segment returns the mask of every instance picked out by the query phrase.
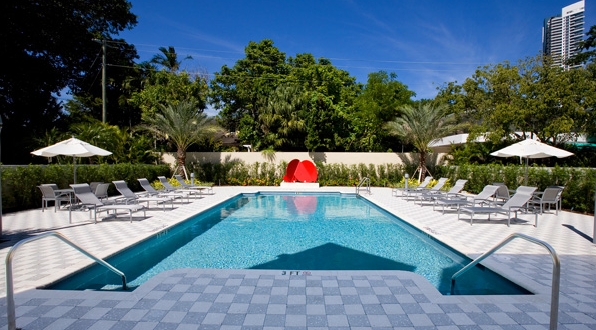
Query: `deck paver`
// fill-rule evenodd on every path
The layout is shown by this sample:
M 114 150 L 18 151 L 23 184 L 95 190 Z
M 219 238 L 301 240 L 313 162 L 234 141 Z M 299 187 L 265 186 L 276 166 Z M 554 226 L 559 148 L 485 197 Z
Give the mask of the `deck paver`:
M 17 325 L 26 329 L 195 329 L 200 328 L 237 329 L 281 329 L 285 328 L 342 329 L 430 328 L 443 329 L 547 329 L 549 320 L 552 261 L 545 249 L 522 240 L 515 240 L 482 263 L 529 289 L 535 295 L 501 296 L 443 296 L 422 277 L 412 273 L 396 271 L 298 271 L 291 273 L 273 270 L 179 269 L 159 274 L 132 292 L 57 291 L 36 289 L 90 264 L 86 257 L 56 239 L 48 238 L 22 246 L 13 259 Z M 548 242 L 559 254 L 562 264 L 559 321 L 559 329 L 596 329 L 596 249 L 591 240 L 594 223 L 593 216 L 568 212 L 548 213 L 540 216 L 538 228 L 533 226 L 533 215 L 522 214 L 508 228 L 503 221 L 475 221 L 473 225 L 449 211 L 444 214 L 393 196 L 389 188 L 372 188 L 372 194 L 363 196 L 386 210 L 400 217 L 423 232 L 473 258 L 483 253 L 512 233 L 522 233 Z M 172 226 L 199 212 L 241 192 L 280 191 L 280 187 L 214 187 L 215 194 L 176 205 L 174 210 L 151 209 L 145 218 L 136 214 L 131 224 L 125 215 L 93 224 L 87 212 L 73 212 L 72 223 L 68 222 L 68 211 L 32 210 L 8 214 L 3 217 L 3 238 L 9 240 L 0 244 L 0 258 L 4 259 L 10 247 L 19 240 L 50 231 L 58 231 L 92 253 L 103 258 Z M 0 329 L 6 329 L 5 273 L 0 272 Z M 325 187 L 318 190 L 353 193 L 355 188 Z

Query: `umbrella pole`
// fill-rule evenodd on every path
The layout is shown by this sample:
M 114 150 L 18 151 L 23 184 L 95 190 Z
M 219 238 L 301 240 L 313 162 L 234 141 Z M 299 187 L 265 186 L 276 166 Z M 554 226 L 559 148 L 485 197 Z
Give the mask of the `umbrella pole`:
M 73 169 L 74 173 L 74 184 L 78 183 L 77 182 L 77 178 L 76 163 L 76 158 L 73 154 L 73 165 L 74 171 Z
M 528 183 L 528 162 L 529 158 L 526 158 L 525 174 L 525 184 L 527 187 Z

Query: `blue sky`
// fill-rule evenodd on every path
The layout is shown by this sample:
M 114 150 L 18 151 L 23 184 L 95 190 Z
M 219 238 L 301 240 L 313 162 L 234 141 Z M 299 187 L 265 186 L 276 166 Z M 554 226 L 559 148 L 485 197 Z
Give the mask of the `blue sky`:
M 381 70 L 397 73 L 399 81 L 405 84 L 421 98 L 433 98 L 436 94 L 436 87 L 451 81 L 462 82 L 473 74 L 477 67 L 507 61 L 514 63 L 521 59 L 539 54 L 541 47 L 541 31 L 544 18 L 562 13 L 560 9 L 576 1 L 526 0 L 443 1 L 439 0 L 327 0 L 273 1 L 132 0 L 132 12 L 138 16 L 138 24 L 133 30 L 121 32 L 120 36 L 137 47 L 141 61 L 148 60 L 159 52 L 158 47 L 174 46 L 181 59 L 189 54 L 194 59 L 183 61 L 182 67 L 190 71 L 202 71 L 212 75 L 225 64 L 231 67 L 238 60 L 244 57 L 244 49 L 250 41 L 273 40 L 276 47 L 288 56 L 305 53 L 330 59 L 335 66 L 347 71 L 360 82 L 365 83 L 369 73 Z M 596 23 L 596 4 L 586 0 L 585 30 Z

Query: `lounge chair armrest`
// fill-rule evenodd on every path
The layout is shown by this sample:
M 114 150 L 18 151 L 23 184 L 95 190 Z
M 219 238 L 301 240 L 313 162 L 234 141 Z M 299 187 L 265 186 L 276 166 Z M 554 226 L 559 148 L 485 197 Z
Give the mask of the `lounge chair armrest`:
M 450 199 L 468 199 L 468 195 L 463 194 L 459 193 L 451 193 L 447 192 L 446 194 L 445 192 L 445 196 Z
M 107 205 L 112 204 L 128 204 L 128 201 L 129 199 L 123 196 L 118 196 L 106 202 L 105 200 L 104 203 L 105 204 Z
M 496 202 L 494 200 L 490 199 L 480 199 L 474 198 L 472 201 L 472 203 L 473 205 L 480 204 L 480 205 L 485 204 L 496 206 Z
M 507 209 L 511 212 L 512 211 L 526 210 L 528 210 L 530 209 L 526 206 L 528 205 L 524 205 L 522 206 L 509 206 L 509 209 Z
M 136 198 L 124 198 L 124 197 L 120 199 L 124 201 L 124 204 L 137 204 Z

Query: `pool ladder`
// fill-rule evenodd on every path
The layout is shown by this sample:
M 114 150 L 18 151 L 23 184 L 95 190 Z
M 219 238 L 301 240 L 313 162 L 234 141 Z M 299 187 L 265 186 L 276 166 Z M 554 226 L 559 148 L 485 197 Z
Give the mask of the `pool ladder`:
M 452 276 L 451 285 L 451 291 L 453 295 L 455 279 L 504 246 L 516 238 L 521 238 L 531 242 L 542 246 L 548 250 L 552 258 L 553 263 L 551 293 L 550 325 L 549 329 L 553 330 L 557 329 L 558 317 L 559 296 L 560 280 L 560 261 L 554 249 L 547 243 L 543 241 L 521 233 L 515 233 L 510 235 L 500 243 L 474 260 Z
M 364 190 L 368 192 L 368 194 L 371 194 L 370 187 L 370 178 L 366 177 L 363 177 L 360 182 L 356 188 L 356 194 L 359 194 L 361 188 L 362 189 L 366 189 Z M 366 185 L 364 188 L 362 187 L 365 183 Z
M 123 290 L 126 290 L 126 278 L 125 274 L 100 258 L 99 258 L 88 252 L 68 239 L 63 235 L 57 232 L 49 232 L 17 242 L 8 252 L 5 260 L 6 266 L 6 292 L 8 327 L 9 330 L 17 330 L 16 321 L 14 299 L 13 277 L 12 272 L 12 259 L 17 249 L 21 246 L 27 243 L 47 237 L 52 236 L 58 238 L 75 249 L 107 268 L 121 277 Z

